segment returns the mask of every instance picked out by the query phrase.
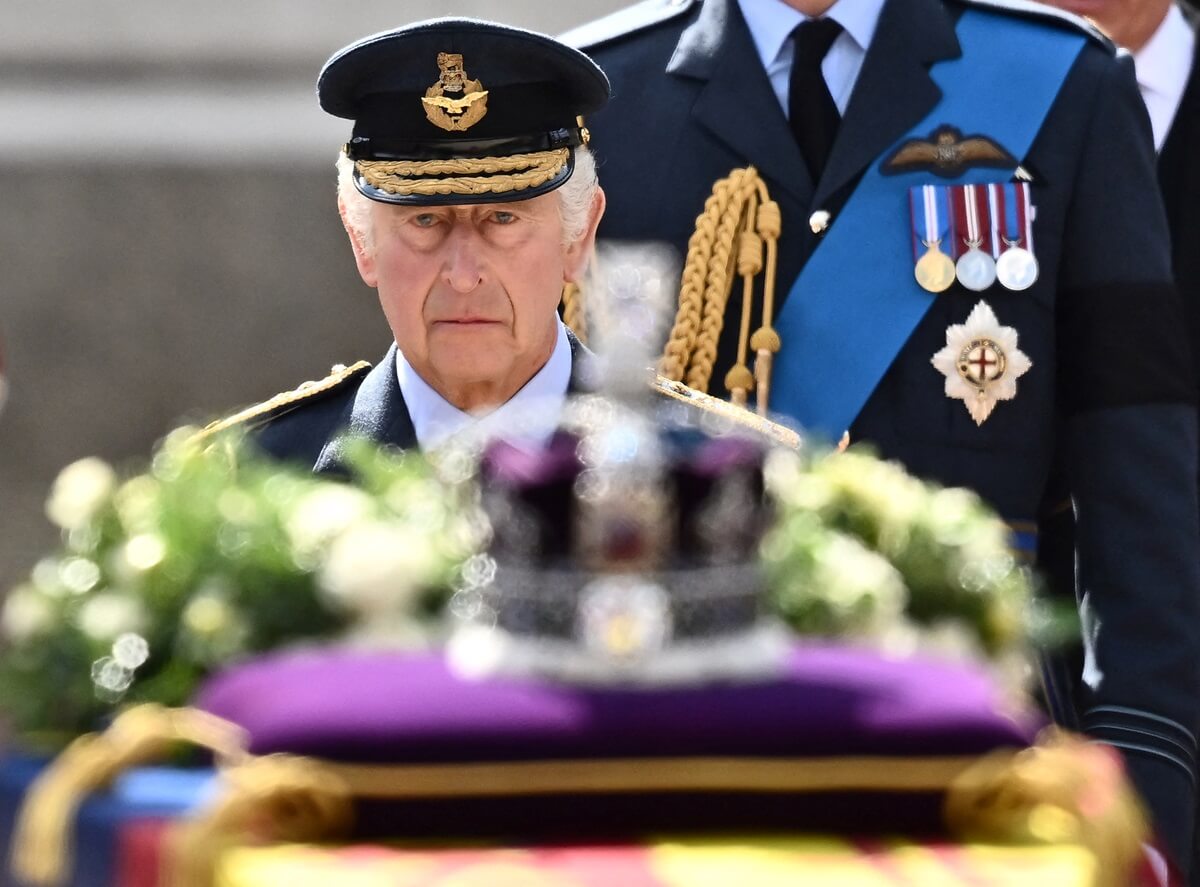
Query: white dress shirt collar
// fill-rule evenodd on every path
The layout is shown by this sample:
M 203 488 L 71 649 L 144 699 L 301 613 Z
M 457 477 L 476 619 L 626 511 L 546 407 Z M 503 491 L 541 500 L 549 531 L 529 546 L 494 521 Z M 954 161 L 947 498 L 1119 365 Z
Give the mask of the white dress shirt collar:
M 490 434 L 516 434 L 522 439 L 532 443 L 543 443 L 556 428 L 570 382 L 572 367 L 572 352 L 564 325 L 558 320 L 555 346 L 548 361 L 510 400 L 488 413 L 478 416 L 463 411 L 447 401 L 416 373 L 398 348 L 396 355 L 396 368 L 399 385 L 412 422 L 419 446 L 423 450 L 435 449 L 465 428 L 474 427 Z
M 1182 100 L 1190 75 L 1194 57 L 1196 34 L 1178 6 L 1172 5 L 1167 15 L 1150 39 L 1134 56 L 1137 80 L 1151 119 L 1156 149 L 1161 150 Z
M 864 58 L 874 36 L 884 0 L 837 0 L 823 17 L 835 19 L 844 30 L 833 44 L 822 65 L 822 71 L 839 111 L 844 114 Z M 793 55 L 792 32 L 807 17 L 781 0 L 737 0 L 759 56 L 786 115 L 788 105 L 786 88 Z

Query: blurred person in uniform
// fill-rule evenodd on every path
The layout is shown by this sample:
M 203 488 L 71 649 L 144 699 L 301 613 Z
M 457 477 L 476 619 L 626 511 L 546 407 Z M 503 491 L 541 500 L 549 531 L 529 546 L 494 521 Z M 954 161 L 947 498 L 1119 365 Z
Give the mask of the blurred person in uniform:
M 1158 160 L 1158 177 L 1171 233 L 1172 255 L 1176 280 L 1189 315 L 1194 354 L 1200 349 L 1200 67 L 1197 63 L 1197 31 L 1200 15 L 1194 7 L 1172 0 L 1051 0 L 1056 6 L 1088 16 L 1120 46 L 1132 53 L 1138 86 L 1149 113 Z M 1200 361 L 1197 361 L 1197 382 L 1200 389 Z
M 614 99 L 589 121 L 608 201 L 601 238 L 665 241 L 683 253 L 714 182 L 752 163 L 779 204 L 782 221 L 774 315 L 762 311 L 760 345 L 772 359 L 770 407 L 833 441 L 845 432 L 923 477 L 976 490 L 1009 521 L 1022 549 L 1036 550 L 1038 519 L 1062 507 L 1078 516 L 1078 593 L 1086 654 L 1079 696 L 1048 686 L 1054 717 L 1120 749 L 1172 860 L 1183 870 L 1191 854 L 1200 689 L 1200 569 L 1198 559 L 1196 392 L 1183 310 L 1172 277 L 1165 214 L 1157 191 L 1151 130 L 1130 64 L 1099 31 L 1072 15 L 1035 4 L 972 0 L 648 0 L 565 35 L 606 69 Z M 717 350 L 718 378 L 745 351 L 738 323 L 725 323 Z
M 567 392 L 576 388 L 588 353 L 556 314 L 565 284 L 578 280 L 588 262 L 604 203 L 581 119 L 605 103 L 610 88 L 603 72 L 583 54 L 540 34 L 478 21 L 448 19 L 421 23 L 365 38 L 335 54 L 322 69 L 317 88 L 323 110 L 354 122 L 352 135 L 338 157 L 338 206 L 362 281 L 376 290 L 395 342 L 379 365 L 337 366 L 327 379 L 310 382 L 210 426 L 209 433 L 234 425 L 249 426 L 258 445 L 272 456 L 333 472 L 342 470 L 339 439 L 349 433 L 401 448 L 433 448 L 480 420 L 502 429 L 513 416 L 541 416 L 530 437 L 550 435 Z
M 1059 7 L 1088 16 L 1120 46 L 1132 53 L 1138 85 L 1149 114 L 1158 158 L 1158 178 L 1170 229 L 1173 269 L 1188 316 L 1193 355 L 1200 353 L 1200 67 L 1197 63 L 1197 27 L 1200 15 L 1194 7 L 1174 0 L 1105 0 L 1083 3 L 1078 0 L 1050 0 Z M 1073 559 L 1070 552 L 1073 529 L 1068 511 L 1055 531 L 1060 538 L 1058 556 L 1063 562 L 1058 571 L 1069 578 Z M 1191 883 L 1200 886 L 1200 840 L 1193 839 Z M 1196 361 L 1197 387 L 1200 391 L 1200 361 Z

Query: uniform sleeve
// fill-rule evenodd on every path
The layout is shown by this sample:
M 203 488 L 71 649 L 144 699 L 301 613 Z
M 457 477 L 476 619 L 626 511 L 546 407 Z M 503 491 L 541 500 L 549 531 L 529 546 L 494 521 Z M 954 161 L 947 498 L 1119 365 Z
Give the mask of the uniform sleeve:
M 1083 727 L 1088 733 L 1123 750 L 1132 776 L 1154 815 L 1156 828 L 1179 862 L 1189 858 L 1196 777 L 1196 730 L 1200 717 L 1200 531 L 1196 485 L 1198 444 L 1192 367 L 1182 306 L 1171 280 L 1169 239 L 1155 177 L 1149 125 L 1127 58 L 1107 64 L 1090 116 L 1089 130 L 1066 221 L 1057 310 L 1058 398 L 1063 420 L 1063 446 L 1076 520 L 1077 581 L 1085 644 Z

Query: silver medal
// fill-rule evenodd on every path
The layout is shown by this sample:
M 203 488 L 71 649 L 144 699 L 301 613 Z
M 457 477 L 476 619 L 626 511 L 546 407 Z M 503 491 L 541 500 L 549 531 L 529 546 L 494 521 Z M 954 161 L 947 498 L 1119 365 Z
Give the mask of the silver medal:
M 978 245 L 974 243 L 958 260 L 956 264 L 956 273 L 958 281 L 967 289 L 978 292 L 984 291 L 996 281 L 997 275 L 997 268 L 995 260 L 988 254 L 981 250 Z
M 996 263 L 996 276 L 1004 287 L 1013 291 L 1021 291 L 1027 289 L 1036 282 L 1039 272 L 1038 262 L 1031 252 L 1021 247 L 1013 246 L 1004 251 Z

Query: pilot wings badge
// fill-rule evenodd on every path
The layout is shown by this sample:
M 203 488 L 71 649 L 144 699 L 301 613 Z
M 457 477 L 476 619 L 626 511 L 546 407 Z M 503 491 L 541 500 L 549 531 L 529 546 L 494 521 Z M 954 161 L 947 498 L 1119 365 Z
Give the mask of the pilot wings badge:
M 480 81 L 467 79 L 461 53 L 438 53 L 437 62 L 441 73 L 438 81 L 426 90 L 425 96 L 421 99 L 426 116 L 435 126 L 448 131 L 465 131 L 483 118 L 487 111 L 487 91 L 483 89 Z
M 1032 367 L 1032 362 L 1018 347 L 1018 333 L 1013 327 L 1001 326 L 991 307 L 983 300 L 976 304 L 965 324 L 952 324 L 946 331 L 946 346 L 933 356 L 931 362 L 945 377 L 945 393 L 949 398 L 962 400 L 977 425 L 982 425 L 1000 400 L 1012 400 L 1017 394 L 1017 379 Z
M 941 126 L 932 134 L 931 139 L 909 139 L 897 148 L 884 162 L 882 169 L 883 174 L 898 174 L 917 170 L 928 171 L 945 178 L 956 178 L 969 168 L 984 167 L 1013 169 L 1019 165 L 1017 159 L 995 141 L 983 135 L 964 136 L 960 130 L 951 126 Z

